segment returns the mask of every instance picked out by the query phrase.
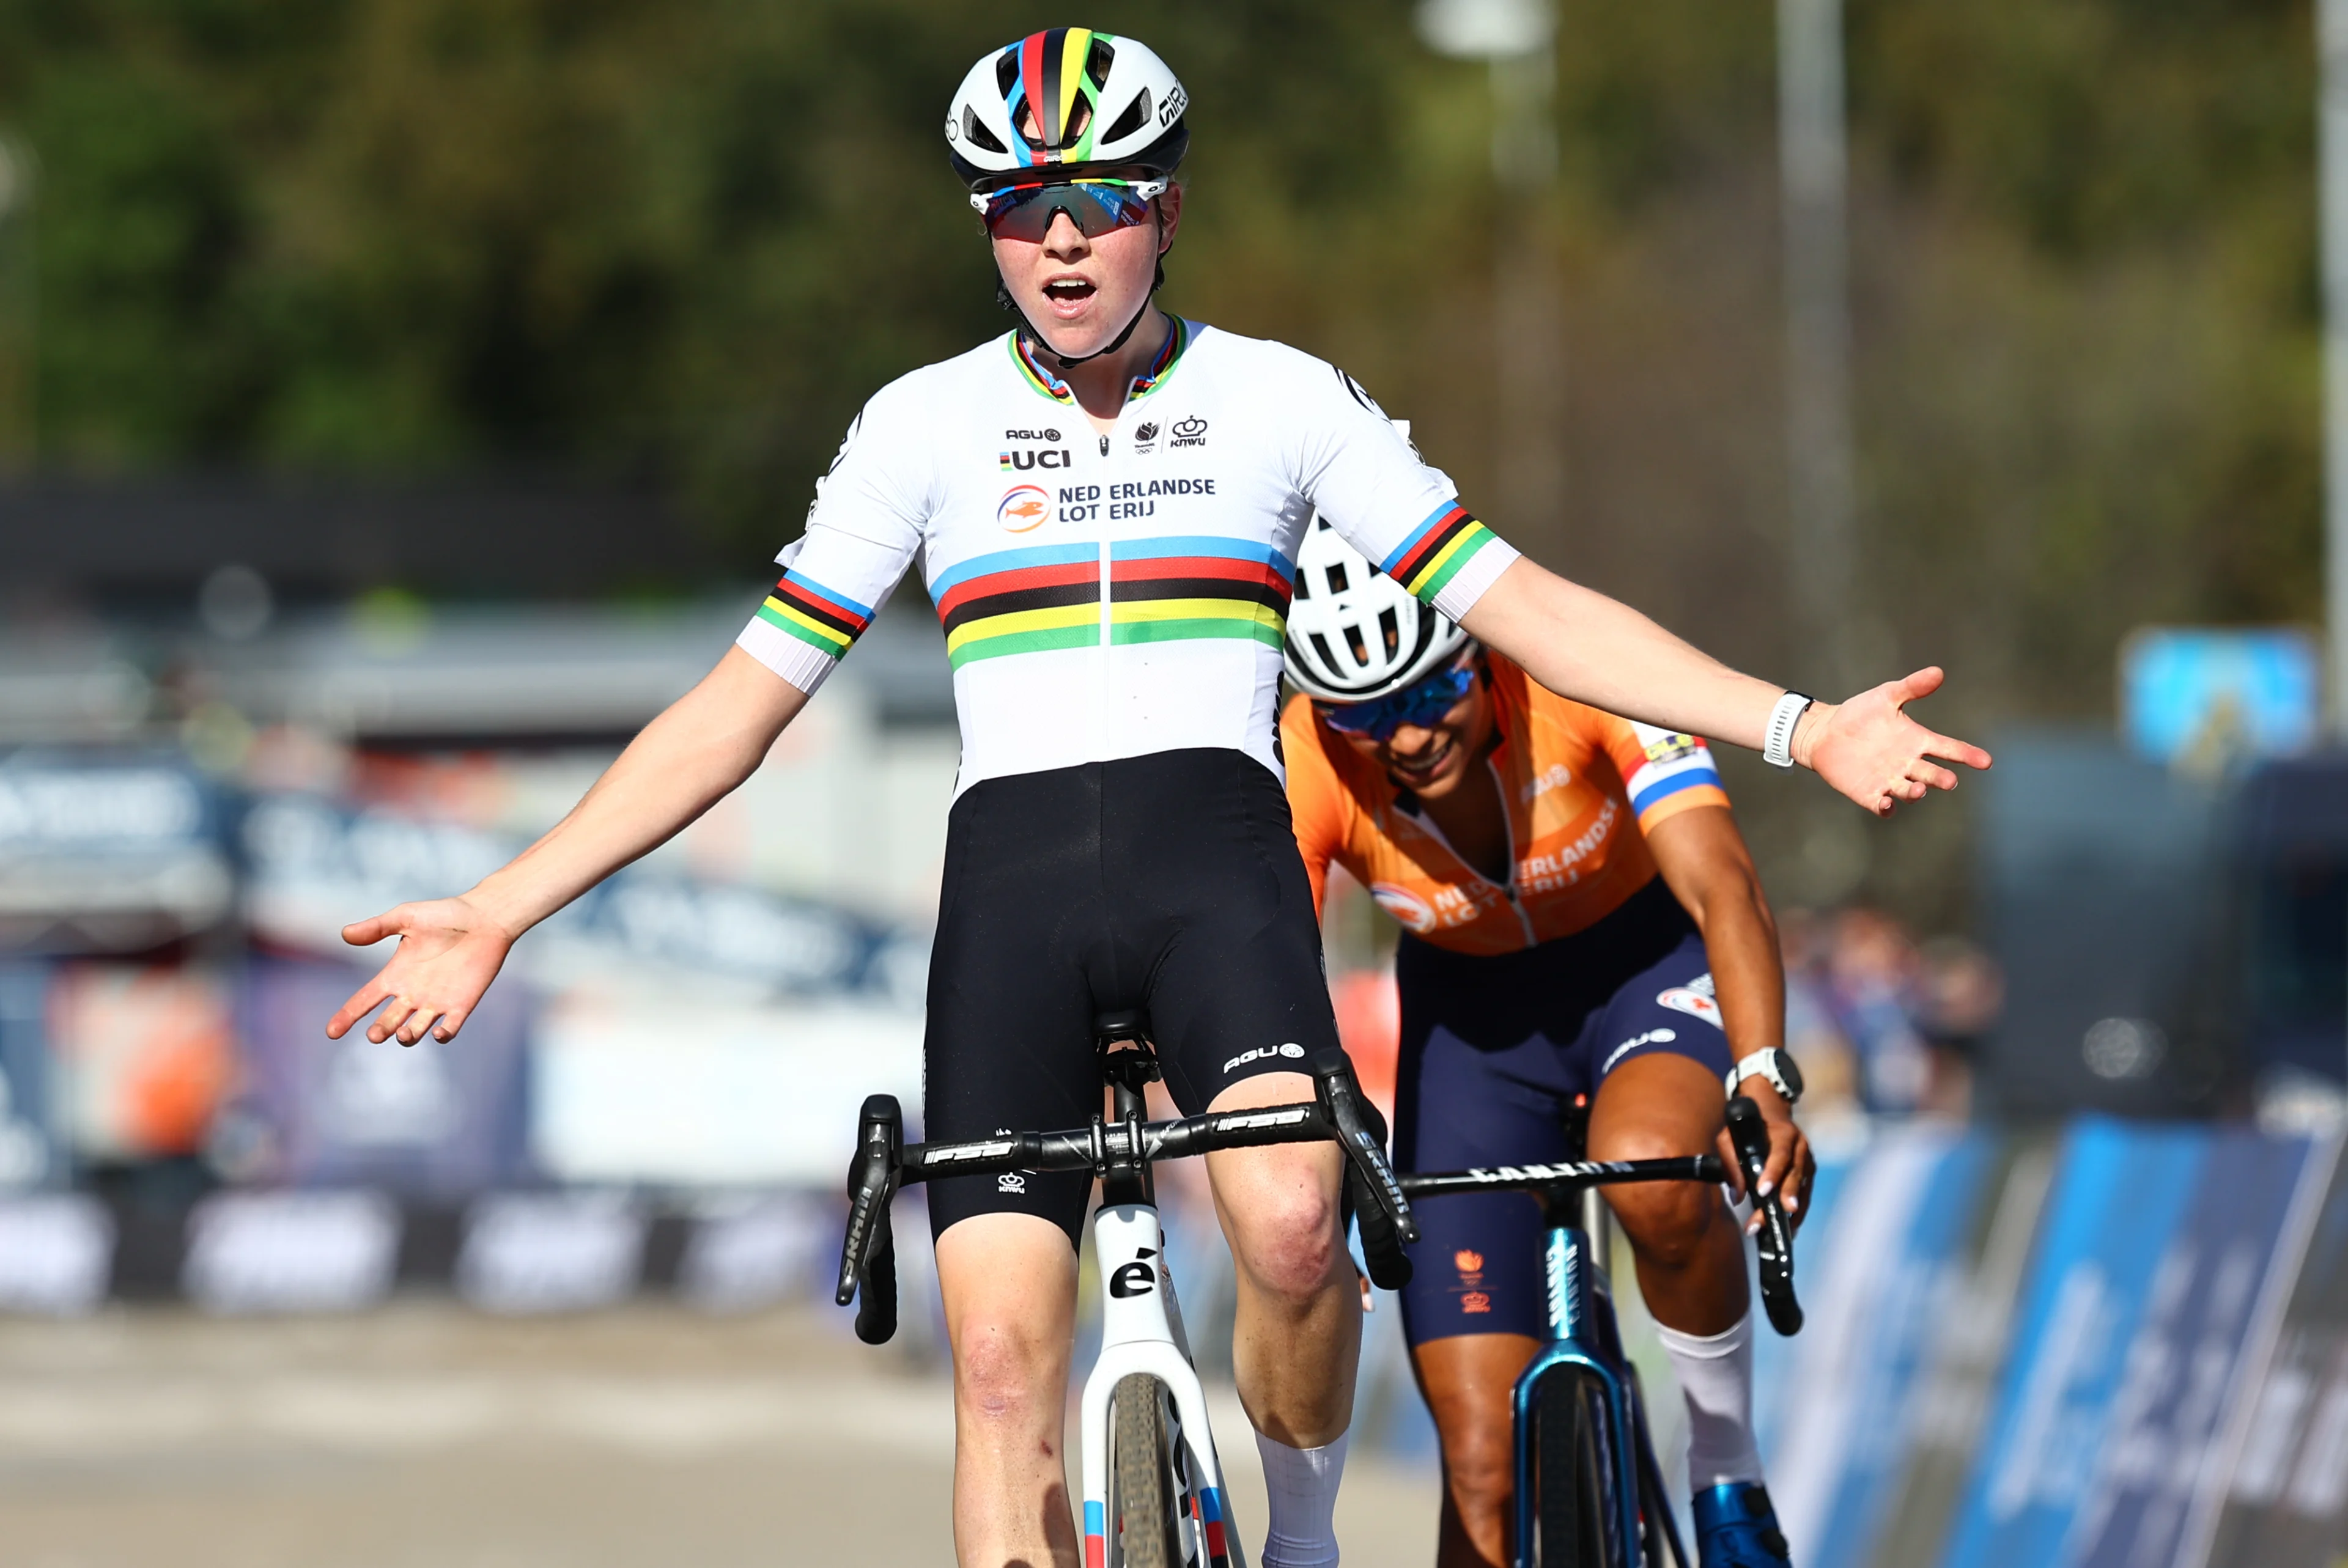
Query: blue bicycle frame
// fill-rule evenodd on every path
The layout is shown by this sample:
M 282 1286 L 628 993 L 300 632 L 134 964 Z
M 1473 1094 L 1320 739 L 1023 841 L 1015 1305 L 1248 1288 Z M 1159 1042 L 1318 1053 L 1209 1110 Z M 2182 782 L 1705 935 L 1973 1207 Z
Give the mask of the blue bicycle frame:
M 1584 1408 L 1596 1495 L 1603 1501 L 1595 1532 L 1598 1562 L 1575 1562 L 1570 1568 L 1664 1568 L 1666 1558 L 1684 1568 L 1687 1561 L 1656 1460 L 1637 1375 L 1623 1353 L 1608 1276 L 1581 1212 L 1587 1207 L 1604 1216 L 1595 1189 L 1607 1185 L 1652 1181 L 1723 1182 L 1724 1162 L 1709 1154 L 1630 1162 L 1584 1161 L 1398 1175 L 1400 1187 L 1410 1198 L 1505 1191 L 1526 1192 L 1542 1204 L 1548 1325 L 1551 1341 L 1531 1361 L 1512 1390 L 1515 1568 L 1568 1568 L 1541 1555 L 1562 1549 L 1581 1556 L 1581 1545 L 1541 1539 L 1543 1445 L 1552 1438 L 1540 1430 L 1544 1392 L 1558 1379 L 1570 1379 Z M 1771 1321 L 1782 1335 L 1797 1332 L 1803 1317 L 1794 1292 L 1791 1229 L 1775 1194 L 1759 1204 L 1764 1222 L 1758 1247 L 1762 1297 Z M 1749 1190 L 1758 1181 L 1767 1155 L 1767 1135 L 1753 1102 L 1737 1095 L 1730 1100 L 1725 1119 Z M 1569 1129 L 1577 1150 L 1587 1109 L 1579 1106 Z
M 1638 1554 L 1661 1562 L 1642 1525 L 1642 1496 L 1658 1503 L 1648 1529 L 1658 1531 L 1673 1562 L 1684 1564 L 1686 1557 L 1663 1494 L 1636 1375 L 1622 1352 L 1608 1278 L 1587 1232 L 1575 1222 L 1581 1189 L 1567 1193 L 1540 1190 L 1545 1219 L 1544 1255 L 1550 1344 L 1537 1355 L 1515 1385 L 1512 1399 L 1516 1558 L 1521 1568 L 1531 1568 L 1537 1559 L 1538 1460 L 1537 1411 L 1541 1386 L 1552 1377 L 1569 1377 L 1590 1384 L 1601 1419 L 1591 1424 L 1602 1494 L 1611 1503 L 1601 1522 L 1606 1563 L 1627 1564 Z

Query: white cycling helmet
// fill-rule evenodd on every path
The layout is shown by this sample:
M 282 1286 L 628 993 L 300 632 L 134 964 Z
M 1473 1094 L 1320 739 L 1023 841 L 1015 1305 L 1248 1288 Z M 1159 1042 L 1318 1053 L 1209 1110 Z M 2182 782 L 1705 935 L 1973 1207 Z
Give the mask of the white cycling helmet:
M 1285 667 L 1290 682 L 1312 697 L 1340 705 L 1372 701 L 1409 686 L 1453 658 L 1471 640 L 1461 628 L 1378 569 L 1317 515 L 1309 522 L 1299 548 L 1295 591 L 1287 617 Z
M 975 193 L 1032 179 L 1039 168 L 1061 179 L 1095 169 L 1143 169 L 1162 176 L 1173 174 L 1187 149 L 1187 94 L 1164 60 L 1139 41 L 1084 28 L 1046 28 L 980 58 L 954 94 L 943 129 L 954 169 Z

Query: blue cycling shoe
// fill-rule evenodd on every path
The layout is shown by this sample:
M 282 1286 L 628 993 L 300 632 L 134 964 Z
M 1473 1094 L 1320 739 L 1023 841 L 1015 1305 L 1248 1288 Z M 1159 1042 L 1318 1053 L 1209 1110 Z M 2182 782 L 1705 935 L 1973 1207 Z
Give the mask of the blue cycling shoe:
M 1758 1482 L 1721 1483 L 1694 1494 L 1693 1511 L 1701 1568 L 1790 1568 L 1787 1543 L 1778 1526 L 1766 1487 Z

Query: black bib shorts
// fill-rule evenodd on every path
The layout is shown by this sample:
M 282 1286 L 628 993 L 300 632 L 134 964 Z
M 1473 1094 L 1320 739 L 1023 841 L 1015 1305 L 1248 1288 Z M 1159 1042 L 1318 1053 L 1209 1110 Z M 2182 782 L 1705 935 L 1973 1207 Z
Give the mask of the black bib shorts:
M 1312 896 L 1281 784 L 1262 764 L 1239 750 L 1203 747 L 983 780 L 962 795 L 951 810 L 940 916 L 929 979 L 923 1137 L 939 1142 L 1085 1126 L 1104 1110 L 1093 1023 L 1104 1009 L 1147 1009 L 1167 1087 L 1182 1114 L 1200 1114 L 1225 1088 L 1264 1071 L 1302 1071 L 1312 1052 L 1338 1044 Z M 1044 1216 L 1078 1243 L 1091 1182 L 1081 1173 L 942 1178 L 927 1184 L 932 1235 L 973 1214 L 1009 1212 Z

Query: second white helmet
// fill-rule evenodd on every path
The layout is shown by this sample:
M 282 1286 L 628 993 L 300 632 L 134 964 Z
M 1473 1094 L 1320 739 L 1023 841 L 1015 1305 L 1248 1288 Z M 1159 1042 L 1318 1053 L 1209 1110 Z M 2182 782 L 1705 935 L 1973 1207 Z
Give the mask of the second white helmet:
M 1308 523 L 1299 548 L 1295 591 L 1287 617 L 1284 667 L 1292 683 L 1310 696 L 1331 703 L 1353 703 L 1375 700 L 1409 686 L 1445 663 L 1471 640 L 1461 628 L 1380 570 L 1317 515 Z

